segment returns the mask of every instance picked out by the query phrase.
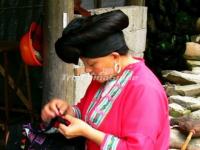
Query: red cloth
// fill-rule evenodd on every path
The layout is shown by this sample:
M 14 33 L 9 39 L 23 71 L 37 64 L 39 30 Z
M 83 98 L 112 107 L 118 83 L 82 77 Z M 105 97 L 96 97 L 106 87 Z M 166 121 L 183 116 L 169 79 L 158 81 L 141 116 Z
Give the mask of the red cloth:
M 111 109 L 100 125 L 97 129 L 107 134 L 106 135 L 103 142 L 100 147 L 93 142 L 88 139 L 86 149 L 91 150 L 107 149 L 108 144 L 112 138 L 116 143 L 111 149 L 122 150 L 167 150 L 169 145 L 169 131 L 168 108 L 168 100 L 166 96 L 165 92 L 162 86 L 158 80 L 152 72 L 147 68 L 142 60 L 139 62 L 128 66 L 123 70 L 129 69 L 133 71 L 133 76 L 128 82 L 125 87 L 115 101 Z M 85 115 L 90 103 L 96 92 L 100 88 L 101 84 L 95 81 L 92 81 L 86 92 L 85 96 L 77 106 L 80 110 L 83 120 L 85 120 Z

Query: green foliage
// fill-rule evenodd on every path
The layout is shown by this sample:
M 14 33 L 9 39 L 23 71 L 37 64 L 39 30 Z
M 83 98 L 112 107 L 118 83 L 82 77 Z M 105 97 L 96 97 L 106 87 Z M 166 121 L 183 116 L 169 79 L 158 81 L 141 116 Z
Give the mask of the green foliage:
M 198 34 L 197 30 L 195 25 L 200 13 L 198 13 L 198 16 L 194 15 L 194 12 L 199 12 L 199 10 L 194 8 L 198 7 L 199 0 L 183 0 L 185 1 L 179 0 L 174 0 L 170 1 L 166 0 L 147 0 L 148 14 L 149 18 L 148 22 L 147 30 L 148 28 L 147 37 L 147 45 L 146 50 L 144 55 L 147 64 L 154 72 L 159 78 L 160 80 L 164 82 L 161 73 L 162 70 L 170 69 L 179 70 L 179 71 L 184 70 L 189 70 L 190 68 L 187 64 L 185 59 L 183 57 L 185 50 L 186 46 L 186 42 L 191 41 L 190 37 L 194 34 Z M 193 6 L 193 10 L 190 8 L 186 5 Z

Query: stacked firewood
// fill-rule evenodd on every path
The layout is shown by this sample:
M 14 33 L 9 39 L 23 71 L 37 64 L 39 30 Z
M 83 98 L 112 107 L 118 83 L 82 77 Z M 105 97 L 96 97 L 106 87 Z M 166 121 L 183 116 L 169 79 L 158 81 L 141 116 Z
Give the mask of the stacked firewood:
M 188 121 L 187 117 L 188 118 L 193 121 L 189 121 L 191 122 L 194 121 L 198 122 L 199 130 L 200 128 L 200 45 L 198 39 L 199 41 L 198 36 L 194 42 L 187 42 L 186 45 L 186 49 L 184 55 L 184 57 L 186 60 L 191 69 L 189 70 L 180 71 L 174 70 L 166 70 L 162 71 L 162 74 L 164 78 L 168 81 L 164 86 L 166 90 L 168 96 L 169 102 L 169 113 L 171 121 L 170 149 L 171 148 L 180 149 L 185 141 L 187 137 L 187 134 L 185 134 L 176 126 L 175 122 L 179 121 L 182 125 L 186 125 Z M 193 136 L 187 147 L 187 150 L 199 150 L 200 148 L 200 136 L 195 137 Z M 185 119 L 182 118 L 187 118 Z
M 170 0 L 172 1 L 164 0 L 149 0 L 145 2 L 148 7 L 147 38 L 147 42 L 146 49 L 144 55 L 145 61 L 147 65 L 156 75 L 164 85 L 169 98 L 170 118 L 175 119 L 179 119 L 180 117 L 188 115 L 193 119 L 200 120 L 200 61 L 199 36 L 197 39 L 194 35 L 200 35 L 200 10 L 198 6 L 200 5 L 200 0 Z M 170 149 L 180 149 L 186 138 L 187 134 L 184 135 L 178 128 L 171 128 L 171 138 Z M 192 139 L 187 146 L 188 150 L 200 150 L 200 138 L 193 137 L 192 135 Z

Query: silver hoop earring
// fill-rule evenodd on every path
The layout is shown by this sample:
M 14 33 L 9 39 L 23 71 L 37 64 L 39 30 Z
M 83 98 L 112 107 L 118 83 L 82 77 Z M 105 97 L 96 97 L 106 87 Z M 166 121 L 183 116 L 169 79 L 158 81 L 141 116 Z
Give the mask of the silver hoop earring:
M 114 70 L 118 75 L 121 71 L 121 66 L 119 64 L 115 62 L 114 65 Z

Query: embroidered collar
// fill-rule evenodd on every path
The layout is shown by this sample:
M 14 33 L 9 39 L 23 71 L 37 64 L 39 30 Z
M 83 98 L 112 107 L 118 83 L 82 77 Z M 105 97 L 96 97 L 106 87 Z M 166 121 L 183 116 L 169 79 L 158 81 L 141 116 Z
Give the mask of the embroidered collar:
M 86 121 L 87 122 L 94 127 L 98 127 L 102 122 L 107 115 L 111 109 L 115 101 L 120 94 L 127 83 L 131 78 L 133 74 L 133 71 L 129 69 L 125 69 L 119 78 L 111 82 L 111 81 L 107 83 L 98 90 L 93 98 L 93 99 L 86 113 L 85 119 Z

